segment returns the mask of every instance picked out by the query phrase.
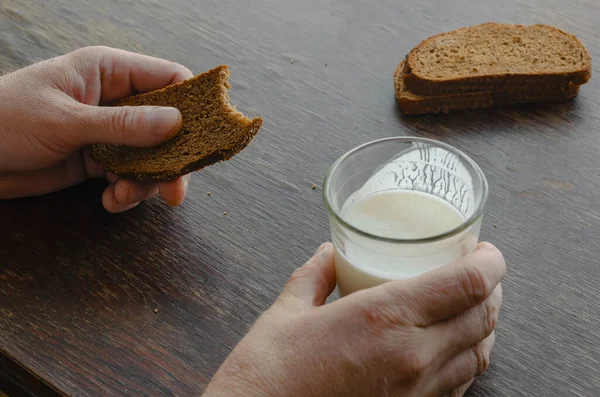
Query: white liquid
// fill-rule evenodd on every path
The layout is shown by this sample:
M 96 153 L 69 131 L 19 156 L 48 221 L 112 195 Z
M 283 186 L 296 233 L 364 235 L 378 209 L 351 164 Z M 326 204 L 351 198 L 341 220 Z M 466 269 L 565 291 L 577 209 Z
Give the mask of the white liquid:
M 480 220 L 474 225 L 458 234 L 444 239 L 426 243 L 393 243 L 383 242 L 350 233 L 343 245 L 343 251 L 336 249 L 335 262 L 339 289 L 342 296 L 358 290 L 374 286 L 395 279 L 414 277 L 460 258 L 475 248 L 479 231 Z M 341 216 L 344 220 L 362 231 L 378 236 L 397 239 L 420 239 L 436 236 L 447 232 L 466 222 L 464 216 L 450 204 L 434 195 L 411 190 L 390 190 L 367 195 L 347 207 Z

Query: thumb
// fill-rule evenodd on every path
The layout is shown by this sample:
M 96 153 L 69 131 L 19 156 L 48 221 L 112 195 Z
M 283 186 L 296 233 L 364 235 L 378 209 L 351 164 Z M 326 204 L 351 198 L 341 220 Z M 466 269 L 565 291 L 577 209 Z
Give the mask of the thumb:
M 178 109 L 170 107 L 142 106 L 106 107 L 91 107 L 85 114 L 83 136 L 79 137 L 79 144 L 84 145 L 96 143 L 106 143 L 140 147 L 151 147 L 163 142 L 174 136 L 182 126 L 182 117 Z
M 304 310 L 323 305 L 328 297 L 334 290 L 336 283 L 335 269 L 333 259 L 333 246 L 329 243 L 325 243 L 319 248 L 311 259 L 293 273 L 285 287 L 278 301 L 288 307 L 292 307 L 299 310 Z

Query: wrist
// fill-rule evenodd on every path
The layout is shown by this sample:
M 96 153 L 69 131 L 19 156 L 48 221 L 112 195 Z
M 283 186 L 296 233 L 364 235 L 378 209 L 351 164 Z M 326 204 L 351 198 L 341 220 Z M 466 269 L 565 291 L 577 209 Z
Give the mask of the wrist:
M 286 395 L 280 391 L 277 374 L 281 366 L 277 361 L 277 351 L 269 342 L 261 343 L 253 343 L 244 339 L 238 344 L 213 377 L 202 397 L 273 397 Z
M 217 372 L 210 382 L 202 397 L 267 397 L 276 396 L 273 392 L 272 388 L 265 388 L 264 383 L 262 378 L 263 374 L 258 373 L 251 367 L 256 365 L 256 361 L 254 362 L 239 363 L 236 357 L 231 361 L 231 356 Z M 272 387 L 275 382 L 271 382 Z

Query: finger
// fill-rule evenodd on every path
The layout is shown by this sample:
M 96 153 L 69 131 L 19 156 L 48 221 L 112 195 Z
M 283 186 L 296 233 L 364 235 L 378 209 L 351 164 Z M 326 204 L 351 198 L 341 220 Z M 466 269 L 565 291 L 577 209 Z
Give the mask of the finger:
M 110 180 L 106 171 L 101 164 L 97 163 L 91 158 L 90 153 L 90 148 L 91 147 L 87 146 L 83 148 L 83 160 L 87 178 L 101 178 L 106 177 L 110 183 L 114 183 L 116 180 L 116 175 L 114 180 Z
M 72 136 L 74 145 L 82 146 L 97 143 L 117 144 L 138 147 L 149 147 L 157 145 L 173 137 L 180 130 L 182 123 L 182 118 L 178 109 L 167 107 L 143 106 L 101 107 L 84 105 L 80 104 L 80 112 L 77 112 L 78 122 L 82 127 L 76 130 L 86 132 Z
M 449 396 L 450 397 L 463 397 L 464 395 L 471 386 L 475 379 L 471 379 L 470 381 L 454 390 Z
M 119 179 L 114 186 L 114 196 L 118 203 L 128 205 L 137 203 L 149 199 L 158 193 L 158 185 L 154 182 L 136 182 L 129 180 Z
M 495 333 L 493 333 L 482 341 L 457 355 L 438 371 L 438 393 L 435 395 L 445 395 L 467 383 L 475 377 L 480 375 L 486 371 L 489 366 L 491 353 L 495 343 Z
M 441 364 L 445 362 L 469 347 L 474 345 L 489 336 L 495 328 L 497 321 L 499 312 L 502 302 L 502 287 L 500 283 L 491 295 L 481 304 L 452 318 L 428 327 L 425 333 L 427 338 L 433 344 L 437 344 L 440 350 L 436 355 Z
M 171 181 L 161 182 L 157 185 L 161 196 L 166 203 L 171 206 L 176 206 L 180 205 L 183 201 L 189 185 L 190 178 L 190 174 L 186 175 Z
M 102 203 L 104 207 L 108 212 L 115 213 L 123 212 L 136 206 L 140 203 L 139 202 L 133 203 L 120 203 L 117 199 L 115 195 L 115 184 L 112 184 L 107 187 L 103 193 L 102 198 Z
M 112 184 L 117 182 L 119 178 L 118 176 L 109 172 L 106 172 L 106 178 L 108 182 Z
M 98 63 L 99 77 L 101 84 L 100 103 L 102 104 L 134 94 L 146 92 L 161 88 L 193 77 L 193 73 L 187 68 L 179 64 L 162 59 L 107 47 L 87 47 L 77 51 L 70 55 L 82 61 L 78 63 L 85 65 L 91 59 Z
M 329 243 L 324 243 L 317 251 L 311 259 L 293 273 L 278 300 L 278 303 L 300 310 L 308 309 L 314 307 L 323 305 L 329 295 L 333 292 L 336 283 L 334 263 L 333 262 L 333 246 Z
M 392 300 L 402 302 L 410 307 L 415 318 L 413 319 L 414 325 L 425 327 L 456 315 L 480 304 L 491 294 L 506 273 L 506 267 L 504 259 L 499 250 L 489 243 L 480 243 L 474 252 L 452 263 L 415 278 L 387 283 L 380 286 L 382 290 L 386 292 L 383 296 L 386 301 Z

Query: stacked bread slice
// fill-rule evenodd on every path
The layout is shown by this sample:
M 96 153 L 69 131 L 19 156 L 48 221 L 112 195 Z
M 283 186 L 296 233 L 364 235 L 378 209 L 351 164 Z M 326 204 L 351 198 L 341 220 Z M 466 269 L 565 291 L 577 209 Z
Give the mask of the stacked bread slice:
M 591 77 L 591 57 L 582 43 L 575 37 L 551 26 L 539 25 L 528 26 L 487 23 L 434 36 L 424 41 L 414 48 L 398 66 L 394 74 L 396 96 L 401 109 L 406 114 L 417 114 L 447 112 L 455 110 L 482 108 L 494 106 L 533 102 L 559 102 L 569 100 L 578 94 L 580 85 L 585 84 Z

